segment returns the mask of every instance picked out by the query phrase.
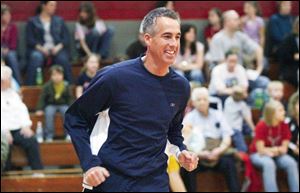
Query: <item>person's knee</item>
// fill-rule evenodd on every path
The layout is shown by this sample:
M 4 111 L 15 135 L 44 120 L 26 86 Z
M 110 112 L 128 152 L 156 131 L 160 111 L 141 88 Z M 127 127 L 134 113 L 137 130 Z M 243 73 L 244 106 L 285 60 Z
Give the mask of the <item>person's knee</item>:
M 262 162 L 262 167 L 264 171 L 269 172 L 275 172 L 276 170 L 276 164 L 274 160 L 270 158 L 266 159 L 265 158 Z
M 6 60 L 10 61 L 15 60 L 17 60 L 17 55 L 15 51 L 9 51 L 6 57 Z
M 36 61 L 42 62 L 44 59 L 44 57 L 42 53 L 38 51 L 33 51 L 30 56 L 31 61 Z M 34 62 L 30 62 L 32 63 Z

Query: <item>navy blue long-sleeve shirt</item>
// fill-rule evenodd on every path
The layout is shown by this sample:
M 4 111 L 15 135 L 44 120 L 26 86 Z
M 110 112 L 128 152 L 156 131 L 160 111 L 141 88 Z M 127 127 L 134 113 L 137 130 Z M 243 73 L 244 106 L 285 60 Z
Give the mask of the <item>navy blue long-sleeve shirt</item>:
M 134 177 L 141 177 L 146 176 L 166 166 L 167 157 L 164 153 L 167 141 L 179 147 L 180 151 L 185 149 L 181 132 L 183 115 L 190 93 L 190 87 L 188 81 L 184 78 L 180 76 L 171 69 L 169 73 L 165 76 L 161 77 L 156 76 L 147 71 L 141 58 L 140 58 L 119 63 L 99 71 L 84 94 L 70 107 L 66 113 L 65 120 L 65 126 L 71 137 L 82 166 L 84 171 L 96 166 L 102 166 L 113 169 L 127 175 Z M 97 113 L 109 108 L 110 124 L 108 130 L 108 137 L 106 141 L 102 146 L 97 156 L 92 155 L 90 147 L 89 132 L 90 134 L 97 119 Z

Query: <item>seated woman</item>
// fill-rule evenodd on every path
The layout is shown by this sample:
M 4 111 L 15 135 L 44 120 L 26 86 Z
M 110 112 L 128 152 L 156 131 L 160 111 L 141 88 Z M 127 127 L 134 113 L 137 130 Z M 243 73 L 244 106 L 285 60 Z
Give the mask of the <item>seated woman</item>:
M 102 59 L 106 59 L 109 55 L 109 49 L 113 35 L 113 30 L 105 25 L 104 21 L 97 18 L 96 11 L 93 4 L 89 2 L 83 2 L 79 9 L 79 20 L 76 24 L 75 33 L 75 39 L 80 43 L 77 47 L 80 55 L 82 56 L 89 55 L 93 53 L 100 55 Z
M 278 101 L 272 100 L 265 105 L 263 116 L 263 120 L 257 124 L 255 132 L 255 136 L 250 148 L 251 158 L 252 163 L 256 166 L 262 169 L 263 181 L 265 191 L 270 192 L 279 192 L 277 181 L 276 183 L 276 168 L 284 169 L 287 174 L 289 187 L 291 192 L 299 192 L 299 172 L 297 164 L 295 160 L 291 156 L 287 154 L 288 150 L 288 146 L 290 142 L 291 137 L 291 133 L 288 125 L 284 123 L 285 115 L 285 111 L 283 105 Z
M 27 108 L 16 91 L 11 88 L 12 71 L 9 67 L 5 66 L 1 66 L 1 134 L 4 134 L 7 140 L 10 145 L 15 145 L 19 146 L 24 149 L 30 165 L 32 169 L 37 170 L 43 169 L 42 163 L 40 158 L 39 147 L 38 143 L 34 135 L 34 133 L 31 129 L 32 123 L 30 119 L 29 113 Z M 8 158 L 6 169 L 10 170 L 10 162 Z
M 181 34 L 180 43 L 181 45 L 180 52 L 177 57 L 175 64 L 173 66 L 176 70 L 176 72 L 184 76 L 190 81 L 194 81 L 203 84 L 205 81 L 204 75 L 202 69 L 203 71 L 204 57 L 204 46 L 201 42 L 197 41 L 197 31 L 195 26 L 188 24 L 184 25 L 182 25 L 181 30 L 182 36 Z

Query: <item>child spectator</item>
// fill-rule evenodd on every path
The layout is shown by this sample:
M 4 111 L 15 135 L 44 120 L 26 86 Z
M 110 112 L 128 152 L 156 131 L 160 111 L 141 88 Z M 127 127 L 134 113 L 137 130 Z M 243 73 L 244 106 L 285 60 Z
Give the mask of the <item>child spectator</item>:
M 195 192 L 196 190 L 196 181 L 197 173 L 204 170 L 211 169 L 215 170 L 220 171 L 224 174 L 228 187 L 231 192 L 236 192 L 240 191 L 240 189 L 237 174 L 237 170 L 235 164 L 235 160 L 232 154 L 229 153 L 228 150 L 231 145 L 231 137 L 233 133 L 225 118 L 225 117 L 221 111 L 209 108 L 209 94 L 207 88 L 196 88 L 192 94 L 192 99 L 195 109 L 191 112 L 186 115 L 183 122 L 184 126 L 184 130 L 190 130 L 191 132 L 184 131 L 184 133 L 190 133 L 199 132 L 203 137 L 204 147 L 197 152 L 200 159 L 197 169 L 191 172 L 182 171 L 183 177 L 186 181 L 186 186 L 188 191 Z M 193 137 L 193 135 L 189 135 L 186 139 Z
M 8 66 L 10 66 L 13 72 L 13 77 L 17 80 L 18 84 L 21 84 L 20 65 L 17 58 L 17 52 L 16 54 L 18 39 L 18 32 L 17 27 L 11 20 L 12 16 L 11 15 L 11 11 L 8 5 L 4 4 L 1 4 L 1 59 L 3 58 Z
M 250 109 L 244 100 L 246 99 L 247 95 L 247 91 L 241 87 L 236 86 L 238 87 L 235 87 L 232 95 L 226 99 L 225 103 L 224 112 L 224 113 L 229 124 L 232 129 L 234 130 L 234 134 L 232 138 L 235 146 L 238 151 L 245 152 L 245 154 L 248 150 L 247 145 L 244 138 L 243 131 L 243 121 L 244 123 L 244 120 L 253 132 L 255 127 L 252 118 L 251 110 Z
M 76 87 L 76 98 L 79 98 L 88 87 L 93 77 L 95 77 L 96 73 L 100 66 L 100 58 L 98 55 L 92 54 L 87 56 L 86 56 L 84 60 L 84 66 L 85 66 L 82 73 L 79 75 Z
M 109 54 L 109 49 L 113 35 L 113 30 L 105 25 L 104 21 L 98 18 L 96 12 L 94 5 L 90 2 L 82 2 L 79 9 L 79 18 L 75 28 L 75 39 L 79 42 L 78 49 L 80 56 L 84 56 L 89 55 L 93 53 L 100 55 L 102 59 L 108 58 Z
M 289 117 L 287 121 L 289 123 L 291 132 L 292 132 L 292 138 L 289 147 L 289 155 L 290 155 L 296 159 L 299 166 L 299 94 L 297 91 L 296 93 L 292 95 L 289 101 L 289 108 L 288 106 L 289 112 Z
M 53 141 L 54 133 L 54 118 L 57 111 L 59 111 L 63 117 L 67 109 L 72 101 L 71 89 L 69 84 L 64 79 L 64 71 L 62 67 L 57 65 L 53 65 L 50 70 L 51 76 L 51 80 L 44 85 L 43 90 L 38 103 L 36 115 L 40 116 L 45 114 L 45 127 L 43 131 L 43 135 L 47 142 Z M 65 139 L 69 139 L 67 135 Z
M 282 82 L 278 81 L 273 81 L 271 82 L 270 82 L 267 88 L 267 91 L 270 98 L 274 100 L 279 101 L 281 102 L 283 98 L 284 94 L 284 86 Z
M 57 1 L 41 1 L 41 2 L 37 10 L 37 15 L 29 19 L 26 28 L 26 38 L 28 59 L 27 76 L 27 85 L 37 85 L 36 81 L 37 69 L 46 65 L 58 64 L 63 66 L 66 80 L 71 83 L 72 81 L 71 65 L 69 61 L 69 57 L 68 48 L 70 44 L 70 37 L 69 32 L 65 24 L 64 20 L 60 17 L 55 15 L 57 5 Z
M 288 150 L 288 146 L 290 142 L 291 137 L 291 133 L 288 125 L 284 123 L 285 117 L 285 111 L 283 105 L 278 101 L 272 100 L 265 105 L 263 116 L 263 120 L 258 123 L 255 130 L 255 136 L 250 148 L 251 155 L 250 157 L 253 164 L 258 167 L 262 169 L 263 181 L 264 187 L 266 192 L 278 192 L 278 186 L 276 180 L 276 169 L 278 168 L 283 169 L 287 173 L 289 186 L 291 192 L 299 192 L 299 172 L 297 164 L 295 160 L 291 156 L 287 154 Z
M 1 66 L 1 136 L 4 135 L 9 145 L 15 145 L 19 146 L 24 149 L 31 169 L 38 170 L 43 169 L 42 163 L 40 158 L 39 147 L 38 143 L 34 135 L 34 132 L 31 130 L 32 122 L 27 108 L 16 91 L 13 89 L 11 87 L 12 70 L 6 66 Z M 10 170 L 10 155 L 7 162 L 6 169 Z M 2 154 L 2 146 L 1 148 L 1 156 Z M 2 139 L 1 142 L 2 145 Z
M 198 41 L 196 37 L 197 31 L 196 27 L 192 25 L 188 24 L 185 24 L 181 26 L 181 32 L 182 34 L 180 40 L 181 47 L 180 48 L 180 52 L 177 57 L 175 64 L 173 65 L 177 72 L 178 73 L 185 77 L 190 81 L 194 81 L 203 84 L 205 81 L 203 72 L 204 58 L 204 47 L 202 43 Z

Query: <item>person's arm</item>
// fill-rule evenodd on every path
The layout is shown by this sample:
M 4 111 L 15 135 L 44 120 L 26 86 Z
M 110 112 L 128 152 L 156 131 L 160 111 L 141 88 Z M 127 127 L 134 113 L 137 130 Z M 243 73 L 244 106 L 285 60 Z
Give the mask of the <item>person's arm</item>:
M 263 51 L 262 47 L 258 46 L 255 52 L 256 56 L 256 60 L 257 64 L 256 70 L 258 74 L 261 74 L 263 70 Z
M 85 40 L 86 39 L 81 39 L 79 40 L 81 48 L 83 49 L 86 55 L 91 55 L 92 53 L 87 44 Z
M 18 31 L 17 27 L 13 24 L 11 29 L 10 34 L 9 47 L 8 45 L 9 50 L 15 50 L 17 49 L 18 37 Z
M 196 60 L 195 62 L 190 64 L 185 67 L 185 70 L 200 70 L 198 69 L 202 70 L 204 61 L 204 49 L 202 47 L 198 46 L 197 47 Z
M 28 21 L 26 28 L 26 39 L 27 47 L 32 48 L 30 49 L 36 48 L 36 47 L 39 43 L 36 38 L 35 35 L 37 35 L 33 32 L 35 32 L 35 29 L 32 19 Z
M 85 40 L 85 36 L 84 32 L 83 27 L 81 24 L 77 23 L 76 22 L 75 33 L 75 39 L 79 41 L 80 45 L 81 49 L 82 48 L 86 55 L 90 55 L 92 53 L 87 44 Z
M 77 86 L 76 87 L 76 99 L 78 99 L 81 95 L 82 97 L 83 91 L 83 86 L 79 85 Z
M 266 40 L 265 35 L 265 27 L 266 26 L 262 25 L 259 30 L 259 38 L 260 36 L 259 42 L 260 46 L 264 49 L 265 45 L 265 38 Z
M 284 140 L 282 143 L 282 145 L 278 147 L 279 154 L 282 155 L 287 154 L 288 150 L 288 148 L 290 141 L 288 140 Z
M 246 103 L 245 104 L 244 102 L 242 111 L 243 117 L 245 121 L 251 129 L 253 132 L 255 129 L 255 125 L 253 121 L 251 111 L 249 107 L 248 107 Z
M 36 110 L 36 115 L 41 116 L 45 113 L 43 111 L 46 105 L 46 100 L 48 93 L 48 85 L 46 82 L 46 84 L 43 88 L 38 101 L 36 109 L 37 111 Z
M 88 171 L 92 168 L 102 166 L 102 161 L 97 155 L 93 155 L 91 151 L 89 134 L 92 130 L 97 119 L 97 113 L 101 112 L 109 108 L 112 102 L 113 98 L 113 89 L 117 87 L 114 77 L 110 74 L 110 70 L 106 68 L 98 73 L 91 83 L 89 87 L 85 93 L 70 106 L 65 115 L 65 119 L 64 126 L 70 135 L 84 172 Z
M 269 147 L 271 148 L 265 147 L 265 145 L 264 141 L 260 140 L 259 139 L 256 143 L 256 147 L 257 151 L 260 155 L 264 155 L 272 157 L 275 157 L 279 155 L 278 148 L 276 147 Z

